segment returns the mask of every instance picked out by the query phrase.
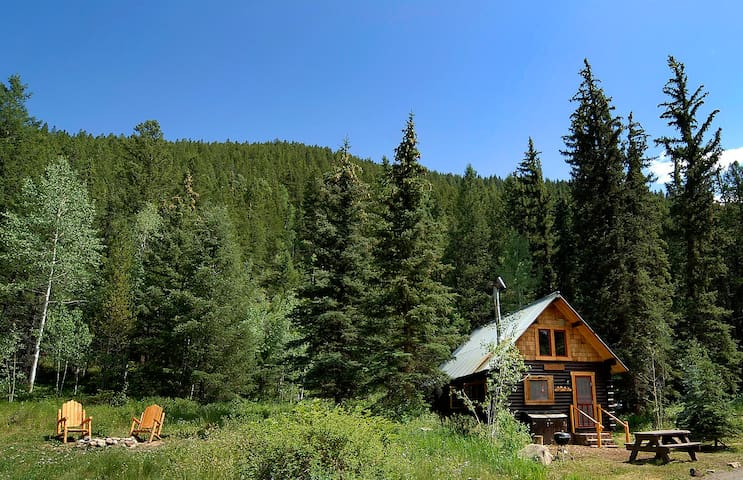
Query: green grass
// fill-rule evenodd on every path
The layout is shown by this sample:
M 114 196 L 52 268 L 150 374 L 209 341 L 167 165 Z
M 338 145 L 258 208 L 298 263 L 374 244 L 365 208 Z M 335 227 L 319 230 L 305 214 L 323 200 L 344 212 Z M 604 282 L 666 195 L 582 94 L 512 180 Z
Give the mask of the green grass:
M 292 406 L 244 402 L 204 405 L 180 399 L 151 398 L 128 402 L 119 407 L 93 403 L 95 399 L 82 400 L 87 412 L 93 416 L 93 434 L 98 437 L 127 435 L 132 415 L 139 415 L 146 405 L 153 402 L 163 405 L 166 412 L 163 442 L 155 446 L 140 445 L 133 449 L 117 446 L 101 449 L 76 447 L 74 442 L 64 445 L 53 436 L 57 408 L 67 399 L 48 399 L 0 404 L 0 445 L 4 445 L 0 461 L 0 479 L 97 479 L 132 479 L 165 478 L 201 479 L 223 478 L 360 479 L 435 479 L 439 478 L 522 479 L 545 479 L 545 469 L 499 450 L 480 435 L 460 433 L 431 414 L 400 424 L 369 414 L 359 409 L 339 409 L 317 401 Z
M 308 402 L 298 405 L 259 404 L 239 401 L 228 403 L 204 405 L 181 399 L 152 398 L 132 401 L 116 407 L 89 398 L 81 401 L 92 417 L 95 436 L 126 436 L 132 415 L 139 415 L 147 404 L 157 402 L 167 411 L 162 443 L 154 446 L 91 448 L 77 448 L 74 443 L 65 445 L 52 437 L 57 409 L 66 399 L 48 398 L 0 405 L 0 479 L 220 479 L 224 478 L 351 479 L 484 479 L 585 480 L 606 478 L 619 480 L 688 478 L 688 467 L 725 471 L 727 461 L 740 461 L 743 451 L 740 438 L 729 441 L 730 450 L 699 454 L 699 461 L 692 465 L 684 454 L 676 453 L 670 465 L 657 465 L 650 461 L 629 465 L 626 451 L 586 451 L 575 460 L 544 467 L 518 458 L 479 433 L 472 425 L 460 420 L 442 421 L 434 415 L 426 415 L 404 422 L 395 422 L 369 414 L 360 409 L 339 409 L 320 402 Z

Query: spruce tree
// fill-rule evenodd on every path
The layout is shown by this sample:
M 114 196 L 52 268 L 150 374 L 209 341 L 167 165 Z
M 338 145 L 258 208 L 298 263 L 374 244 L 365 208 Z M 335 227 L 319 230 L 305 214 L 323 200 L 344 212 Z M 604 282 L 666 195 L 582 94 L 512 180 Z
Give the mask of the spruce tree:
M 425 168 L 419 163 L 420 156 L 412 113 L 403 132 L 403 139 L 395 151 L 394 164 L 386 163 L 378 235 L 375 258 L 379 271 L 378 295 L 373 305 L 377 316 L 374 331 L 370 336 L 376 343 L 372 367 L 376 369 L 376 382 L 387 394 L 386 401 L 397 407 L 414 408 L 422 406 L 424 395 L 442 381 L 439 365 L 448 358 L 456 339 L 452 322 L 454 296 L 442 282 L 445 272 L 442 256 L 442 226 L 432 218 L 429 197 L 430 186 L 424 179 Z
M 459 313 L 469 324 L 470 329 L 481 326 L 494 316 L 491 294 L 494 268 L 494 261 L 489 228 L 487 222 L 489 212 L 487 208 L 485 190 L 481 180 L 472 166 L 468 165 L 456 196 L 455 209 L 449 234 L 449 242 L 445 256 L 447 263 L 452 266 L 451 277 L 451 285 L 458 296 L 456 304 Z
M 252 378 L 257 350 L 257 326 L 251 323 L 250 308 L 258 295 L 241 256 L 232 223 L 223 207 L 201 206 L 190 175 L 186 175 L 184 192 L 163 205 L 156 216 L 153 212 L 144 211 L 138 217 L 152 217 L 141 221 L 148 233 L 139 237 L 148 241 L 142 243 L 142 281 L 138 283 L 136 293 L 137 320 L 131 349 L 139 363 L 131 374 L 132 390 L 136 393 L 176 394 L 206 401 L 222 400 L 251 393 L 254 387 Z
M 727 323 L 730 312 L 724 309 L 718 297 L 717 281 L 724 273 L 724 265 L 719 248 L 719 208 L 715 201 L 715 182 L 719 173 L 718 161 L 721 153 L 721 129 L 710 131 L 718 110 L 711 111 L 701 123 L 696 117 L 708 94 L 700 86 L 691 92 L 684 65 L 670 55 L 667 63 L 673 74 L 662 90 L 669 100 L 659 105 L 664 109 L 661 118 L 668 121 L 668 125 L 677 130 L 678 137 L 663 137 L 656 140 L 657 144 L 662 145 L 675 166 L 669 191 L 673 224 L 672 245 L 678 253 L 672 266 L 679 285 L 674 301 L 674 307 L 679 316 L 677 336 L 681 341 L 696 339 L 715 361 L 726 368 L 725 378 L 730 389 L 737 383 L 740 370 L 741 355 L 731 335 L 731 326 Z
M 26 178 L 40 176 L 47 164 L 49 158 L 53 158 L 59 154 L 58 150 L 48 151 L 44 145 L 48 135 L 44 135 L 40 127 L 41 123 L 29 114 L 26 103 L 31 97 L 27 85 L 23 84 L 21 78 L 17 75 L 11 75 L 8 80 L 7 85 L 0 81 L 0 213 L 17 206 L 22 195 L 22 187 Z
M 308 196 L 302 242 L 302 249 L 305 256 L 305 280 L 298 292 L 299 303 L 294 313 L 295 321 L 307 346 L 306 353 L 308 364 L 305 377 L 305 385 L 322 396 L 331 398 L 338 402 L 356 396 L 364 383 L 363 372 L 364 360 L 360 346 L 363 342 L 362 332 L 364 324 L 363 301 L 368 289 L 371 248 L 367 230 L 368 189 L 360 179 L 360 168 L 350 157 L 348 140 L 340 150 L 337 165 L 323 177 L 321 184 L 315 193 Z
M 576 303 L 580 312 L 592 323 L 601 337 L 615 345 L 623 330 L 622 322 L 618 318 L 615 303 L 621 293 L 623 278 L 627 275 L 623 262 L 622 248 L 624 241 L 621 222 L 624 205 L 624 159 L 620 146 L 620 136 L 623 129 L 619 118 L 613 115 L 614 108 L 595 77 L 587 60 L 581 73 L 583 81 L 572 101 L 579 103 L 577 109 L 571 116 L 570 134 L 563 137 L 567 148 L 563 153 L 571 166 L 574 238 L 575 242 L 574 256 L 576 263 Z
M 533 140 L 529 137 L 528 148 L 524 158 L 513 175 L 513 179 L 508 185 L 507 195 L 512 224 L 518 233 L 524 236 L 528 243 L 532 258 L 532 275 L 539 282 L 535 293 L 538 298 L 554 291 L 557 286 L 557 274 L 553 264 L 553 258 L 555 254 L 555 240 L 553 231 L 554 215 L 551 199 L 548 194 L 543 178 L 539 152 L 535 150 Z
M 673 290 L 671 284 L 670 269 L 665 242 L 662 238 L 662 200 L 650 191 L 649 184 L 653 179 L 642 171 L 650 165 L 645 155 L 647 147 L 647 136 L 639 123 L 635 122 L 631 113 L 628 118 L 627 135 L 624 145 L 626 161 L 626 172 L 624 199 L 623 228 L 625 237 L 624 262 L 626 273 L 622 290 L 624 294 L 616 299 L 618 310 L 625 322 L 617 342 L 617 351 L 634 374 L 623 379 L 630 383 L 630 388 L 621 389 L 626 404 L 637 411 L 662 408 L 664 400 L 665 382 L 670 379 L 671 326 L 674 322 L 671 306 Z
M 724 256 L 726 260 L 727 272 L 725 286 L 726 295 L 723 296 L 727 308 L 732 311 L 732 324 L 735 329 L 735 338 L 739 345 L 743 345 L 743 244 L 740 240 L 743 236 L 743 167 L 737 161 L 729 166 L 723 177 L 723 193 L 722 198 L 724 205 L 722 221 L 726 235 Z

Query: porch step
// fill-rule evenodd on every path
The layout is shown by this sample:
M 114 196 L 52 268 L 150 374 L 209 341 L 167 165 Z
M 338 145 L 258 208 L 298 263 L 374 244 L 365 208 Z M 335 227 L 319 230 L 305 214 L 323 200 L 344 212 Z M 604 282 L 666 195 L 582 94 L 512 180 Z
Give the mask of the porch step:
M 596 432 L 589 432 L 585 433 L 577 433 L 573 434 L 573 443 L 592 447 L 598 447 L 598 438 Z M 610 432 L 602 432 L 601 436 L 602 448 L 618 448 L 614 441 Z

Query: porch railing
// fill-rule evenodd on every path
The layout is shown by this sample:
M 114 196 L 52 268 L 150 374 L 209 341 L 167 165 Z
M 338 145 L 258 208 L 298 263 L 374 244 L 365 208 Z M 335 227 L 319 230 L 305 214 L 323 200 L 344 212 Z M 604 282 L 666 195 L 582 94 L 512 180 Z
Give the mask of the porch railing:
M 602 448 L 602 437 L 603 425 L 601 421 L 601 408 L 596 409 L 599 419 L 597 420 L 592 417 L 585 412 L 577 408 L 575 405 L 571 404 L 570 407 L 571 433 L 575 433 L 576 422 L 580 416 L 584 417 L 590 421 L 595 427 L 597 434 L 597 444 L 598 448 Z
M 605 409 L 599 405 L 599 409 L 606 414 L 611 417 L 614 421 L 623 426 L 625 433 L 625 444 L 631 443 L 630 432 L 628 422 L 624 422 Z
M 631 443 L 629 427 L 628 422 L 624 422 L 608 411 L 599 405 L 595 405 L 594 411 L 596 412 L 598 419 L 596 419 L 582 410 L 571 404 L 570 407 L 571 432 L 575 434 L 576 424 L 581 417 L 586 419 L 594 425 L 597 433 L 597 445 L 600 449 L 602 445 L 601 434 L 604 428 L 603 423 L 602 413 L 606 413 L 610 417 L 619 424 L 623 426 L 625 433 L 625 443 Z

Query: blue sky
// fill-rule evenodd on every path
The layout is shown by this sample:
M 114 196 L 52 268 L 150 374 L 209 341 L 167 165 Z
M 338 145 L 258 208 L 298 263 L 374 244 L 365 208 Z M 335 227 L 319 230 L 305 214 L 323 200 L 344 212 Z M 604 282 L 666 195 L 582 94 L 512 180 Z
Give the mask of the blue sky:
M 685 64 L 691 86 L 703 84 L 710 95 L 701 114 L 720 109 L 715 125 L 722 128 L 726 158 L 743 157 L 743 40 L 740 34 L 743 3 L 736 1 L 530 1 L 474 0 L 461 2 L 388 0 L 352 1 L 86 1 L 14 2 L 3 7 L 3 40 L 0 44 L 0 80 L 19 73 L 34 95 L 27 105 L 34 116 L 68 132 L 131 134 L 136 124 L 151 118 L 159 121 L 167 139 L 226 140 L 255 142 L 280 139 L 338 148 L 347 135 L 354 154 L 380 162 L 383 155 L 392 157 L 409 112 L 415 112 L 423 164 L 440 172 L 463 173 L 468 162 L 482 175 L 506 175 L 516 169 L 531 135 L 541 156 L 546 177 L 569 178 L 569 169 L 560 153 L 574 106 L 569 100 L 578 88 L 583 58 L 587 58 L 621 116 L 633 111 L 652 138 L 673 133 L 659 117 L 662 89 L 671 74 L 665 62 L 670 53 Z

